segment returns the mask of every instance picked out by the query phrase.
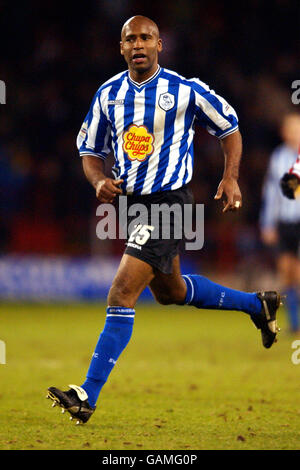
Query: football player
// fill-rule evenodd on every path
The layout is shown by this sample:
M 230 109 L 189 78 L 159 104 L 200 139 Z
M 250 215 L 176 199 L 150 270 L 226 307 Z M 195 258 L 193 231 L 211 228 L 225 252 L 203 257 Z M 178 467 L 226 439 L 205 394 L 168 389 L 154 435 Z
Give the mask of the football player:
M 218 139 L 224 154 L 224 172 L 215 196 L 216 200 L 223 200 L 223 212 L 240 210 L 242 203 L 242 197 L 238 183 L 239 167 L 242 150 L 242 141 L 235 109 L 198 78 L 188 79 L 159 65 L 158 56 L 163 46 L 157 25 L 150 19 L 142 16 L 135 16 L 125 23 L 121 32 L 120 51 L 126 61 L 128 69 L 111 78 L 99 88 L 93 99 L 78 136 L 77 143 L 85 175 L 94 188 L 97 197 L 101 203 L 110 203 L 121 194 L 126 195 L 129 209 L 136 203 L 143 204 L 146 214 L 156 204 L 166 204 L 169 208 L 175 203 L 181 207 L 192 202 L 188 184 L 192 177 L 194 156 L 193 149 L 194 125 L 199 124 Z M 180 240 L 174 234 L 178 222 L 175 217 L 170 219 L 170 236 L 166 239 L 161 235 L 162 227 L 154 227 L 149 220 L 137 225 L 129 235 L 128 243 L 108 295 L 106 321 L 93 355 L 85 381 L 81 386 L 71 385 L 69 390 L 63 391 L 54 386 L 48 389 L 49 397 L 69 412 L 79 422 L 86 422 L 94 412 L 99 394 L 118 358 L 130 340 L 133 328 L 136 302 L 144 289 L 149 286 L 155 299 L 162 304 L 190 305 L 200 309 L 212 309 L 235 310 L 247 313 L 257 328 L 261 330 L 263 346 L 269 349 L 276 339 L 277 330 L 276 313 L 280 303 L 280 295 L 275 291 L 255 293 L 242 292 L 219 285 L 201 275 L 181 275 L 179 249 Z M 115 179 L 105 176 L 104 162 L 111 150 L 115 154 Z M 151 236 L 152 230 L 157 229 L 160 234 L 159 238 Z
M 260 223 L 262 239 L 265 244 L 277 249 L 276 261 L 280 284 L 286 296 L 285 304 L 287 309 L 291 332 L 297 332 L 299 328 L 299 316 L 300 300 L 299 295 L 300 273 L 300 261 L 299 257 L 300 241 L 300 199 L 294 200 L 299 182 L 299 160 L 294 163 L 297 157 L 300 140 L 300 115 L 296 113 L 290 113 L 283 118 L 280 128 L 282 143 L 274 149 L 271 155 L 263 189 L 263 202 L 260 217 Z

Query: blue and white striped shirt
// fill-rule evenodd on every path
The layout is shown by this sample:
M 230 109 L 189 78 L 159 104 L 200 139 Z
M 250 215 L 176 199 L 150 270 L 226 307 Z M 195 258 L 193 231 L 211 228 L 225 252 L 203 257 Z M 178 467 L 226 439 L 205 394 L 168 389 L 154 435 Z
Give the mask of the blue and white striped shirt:
M 280 180 L 284 174 L 289 172 L 290 168 L 294 165 L 298 155 L 296 151 L 284 144 L 280 144 L 271 154 L 269 165 L 263 187 L 263 200 L 262 209 L 260 215 L 260 226 L 263 228 L 275 228 L 278 222 L 289 223 L 295 223 L 300 222 L 300 199 L 291 200 L 283 195 L 280 188 Z
M 136 83 L 130 77 L 128 71 L 120 73 L 103 84 L 96 93 L 77 138 L 77 145 L 80 155 L 90 155 L 105 159 L 112 150 L 114 152 L 115 160 L 116 177 L 124 180 L 121 186 L 125 194 L 148 194 L 165 190 L 174 190 L 189 182 L 192 178 L 194 153 L 193 148 L 194 122 L 197 122 L 211 134 L 221 139 L 238 130 L 238 118 L 233 108 L 205 84 L 196 78 L 187 79 L 174 72 L 158 66 L 156 73 L 144 83 Z

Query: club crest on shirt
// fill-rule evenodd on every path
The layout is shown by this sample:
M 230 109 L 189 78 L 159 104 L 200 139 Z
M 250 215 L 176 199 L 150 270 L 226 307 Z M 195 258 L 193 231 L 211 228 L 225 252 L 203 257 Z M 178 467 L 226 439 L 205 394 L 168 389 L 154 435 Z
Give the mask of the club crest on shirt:
M 175 96 L 167 92 L 162 94 L 159 97 L 158 103 L 161 109 L 162 109 L 165 111 L 167 111 L 173 108 L 175 104 Z
M 137 160 L 139 161 L 143 161 L 153 153 L 154 149 L 154 138 L 153 134 L 149 132 L 146 126 L 142 125 L 138 126 L 133 124 L 123 134 L 123 150 L 128 156 L 131 161 Z

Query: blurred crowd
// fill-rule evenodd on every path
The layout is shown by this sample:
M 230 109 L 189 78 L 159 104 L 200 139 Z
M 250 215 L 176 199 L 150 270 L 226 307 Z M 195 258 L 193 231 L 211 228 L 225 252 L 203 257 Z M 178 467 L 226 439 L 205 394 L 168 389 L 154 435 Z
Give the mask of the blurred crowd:
M 234 215 L 222 216 L 220 205 L 213 200 L 223 170 L 223 159 L 218 141 L 201 129 L 196 132 L 195 145 L 195 169 L 192 187 L 196 202 L 205 203 L 205 248 L 199 254 L 202 258 L 229 266 L 246 253 L 254 253 L 260 248 L 257 230 L 262 184 L 271 151 L 280 141 L 278 127 L 284 114 L 297 108 L 291 101 L 291 83 L 299 77 L 300 49 L 300 0 L 273 0 L 271 4 L 255 0 L 243 2 L 239 9 L 235 2 L 179 0 L 143 2 L 124 0 L 85 0 L 84 4 L 30 0 L 17 3 L 0 1 L 0 32 L 2 48 L 0 59 L 0 79 L 6 82 L 7 103 L 0 106 L 0 253 L 36 253 L 78 255 L 90 255 L 95 242 L 91 243 L 90 228 L 97 204 L 93 190 L 84 178 L 75 143 L 77 134 L 95 91 L 106 80 L 127 67 L 119 53 L 120 30 L 125 20 L 136 13 L 151 17 L 160 27 L 164 48 L 160 58 L 160 65 L 172 69 L 189 78 L 198 77 L 230 102 L 238 113 L 244 145 L 240 182 L 244 200 L 244 206 L 238 217 Z M 106 244 L 111 253 L 121 253 L 124 241 Z

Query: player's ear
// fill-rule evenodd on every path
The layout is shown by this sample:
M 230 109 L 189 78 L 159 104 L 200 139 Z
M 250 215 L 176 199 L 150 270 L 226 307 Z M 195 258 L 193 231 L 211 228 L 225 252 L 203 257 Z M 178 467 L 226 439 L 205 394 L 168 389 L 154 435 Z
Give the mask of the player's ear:
M 123 48 L 123 43 L 124 42 L 120 41 L 120 51 L 121 55 L 124 55 Z
M 162 40 L 163 39 L 159 38 L 158 41 L 157 45 L 158 45 L 157 49 L 159 53 L 160 52 L 163 50 Z

